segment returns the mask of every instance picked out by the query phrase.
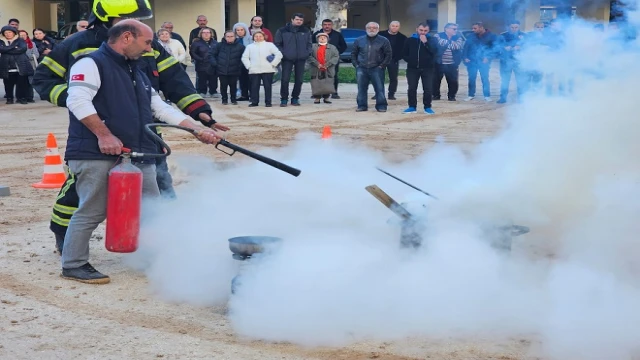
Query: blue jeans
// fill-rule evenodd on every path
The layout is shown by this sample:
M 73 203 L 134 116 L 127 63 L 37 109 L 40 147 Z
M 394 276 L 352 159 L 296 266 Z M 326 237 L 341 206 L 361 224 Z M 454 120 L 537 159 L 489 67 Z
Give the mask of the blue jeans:
M 384 80 L 385 70 L 379 67 L 369 68 L 358 67 L 356 75 L 357 77 L 358 90 L 357 97 L 357 107 L 360 109 L 368 109 L 368 90 L 369 84 L 373 85 L 376 98 L 376 103 L 375 108 L 378 110 L 386 110 L 388 105 L 384 91 Z
M 490 66 L 490 62 L 486 63 L 472 61 L 472 62 L 467 63 L 468 75 L 468 94 L 470 97 L 474 97 L 476 92 L 476 85 L 477 73 L 480 72 L 480 74 L 483 90 L 483 97 L 490 97 L 490 83 L 489 78 Z

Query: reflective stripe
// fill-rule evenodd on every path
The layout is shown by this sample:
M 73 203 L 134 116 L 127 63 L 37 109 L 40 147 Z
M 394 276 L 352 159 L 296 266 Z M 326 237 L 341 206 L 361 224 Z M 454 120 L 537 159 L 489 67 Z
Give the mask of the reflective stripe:
M 61 163 L 58 165 L 44 165 L 44 169 L 43 170 L 44 174 L 53 174 L 64 173 L 64 168 Z
M 59 225 L 66 227 L 68 227 L 70 222 L 70 219 L 64 219 L 54 214 L 52 214 L 51 219 L 51 221 Z
M 157 64 L 158 70 L 158 72 L 161 72 L 176 64 L 178 64 L 178 60 L 172 56 L 169 57 L 162 61 Z
M 69 189 L 75 182 L 75 174 L 70 171 L 72 170 L 68 170 L 69 176 L 63 187 L 60 192 L 56 199 L 56 201 L 60 199 L 66 195 L 66 193 Z
M 66 68 L 65 68 L 55 61 L 49 57 L 45 57 L 41 62 L 41 64 L 42 64 L 49 68 L 54 73 L 62 78 L 64 78 L 66 72 Z
M 158 58 L 160 56 L 160 52 L 156 50 L 152 51 L 154 52 L 148 52 L 143 54 L 143 56 L 153 56 L 154 58 Z
M 81 49 L 76 51 L 72 53 L 73 58 L 77 58 L 81 56 L 89 54 L 99 49 L 97 48 L 84 48 L 86 49 Z
M 73 215 L 77 208 L 73 207 L 71 207 L 59 204 L 54 204 L 54 210 L 55 210 L 61 213 L 69 215 Z
M 92 84 L 84 82 L 80 82 L 74 81 L 69 84 L 69 87 L 73 87 L 78 86 L 86 87 L 95 91 L 98 91 L 99 89 L 98 87 Z
M 198 94 L 193 94 L 185 97 L 181 99 L 176 103 L 177 107 L 181 110 L 184 110 L 189 104 L 198 100 L 203 100 L 203 98 Z
M 62 85 L 57 85 L 53 87 L 52 91 L 50 93 L 50 99 L 52 103 L 57 105 L 59 96 L 69 87 L 65 84 L 60 84 Z

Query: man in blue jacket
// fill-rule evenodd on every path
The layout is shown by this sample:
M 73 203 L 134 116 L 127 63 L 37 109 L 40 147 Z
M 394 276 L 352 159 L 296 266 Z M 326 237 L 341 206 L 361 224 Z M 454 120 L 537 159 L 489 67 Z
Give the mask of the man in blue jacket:
M 416 112 L 417 104 L 417 92 L 418 82 L 422 80 L 424 114 L 435 114 L 431 107 L 432 101 L 432 91 L 435 63 L 435 58 L 438 51 L 435 37 L 429 36 L 429 27 L 426 23 L 421 23 L 416 27 L 416 32 L 404 42 L 404 46 L 402 52 L 402 58 L 407 63 L 406 76 L 408 84 L 408 101 L 409 107 L 402 112 L 406 114 Z
M 525 33 L 520 31 L 520 21 L 514 20 L 509 23 L 509 30 L 501 34 L 499 39 L 500 61 L 500 75 L 501 79 L 500 96 L 498 103 L 506 103 L 509 90 L 509 86 L 512 73 L 514 73 L 517 86 L 518 98 L 524 94 L 526 78 L 520 69 L 518 57 L 525 39 Z
M 99 49 L 81 58 L 69 70 L 69 82 L 66 101 L 70 119 L 65 159 L 68 163 L 70 173 L 74 177 L 80 205 L 71 218 L 65 237 L 62 258 L 62 278 L 93 284 L 104 284 L 110 281 L 109 277 L 98 272 L 89 262 L 89 241 L 92 233 L 106 217 L 108 174 L 124 147 L 139 153 L 157 153 L 156 141 L 144 132 L 145 125 L 153 123 L 155 118 L 166 123 L 198 129 L 198 140 L 207 143 L 215 143 L 220 139 L 213 130 L 198 126 L 180 111 L 165 103 L 154 89 L 150 80 L 143 71 L 139 60 L 144 53 L 150 52 L 154 34 L 151 28 L 137 20 L 130 19 L 121 21 L 109 29 L 107 42 L 103 43 Z M 133 162 L 143 172 L 143 195 L 156 197 L 160 195 L 156 179 L 155 158 L 144 157 Z
M 475 99 L 477 73 L 480 73 L 483 90 L 484 100 L 488 102 L 492 101 L 490 91 L 490 83 L 489 76 L 491 61 L 495 58 L 496 50 L 495 48 L 497 39 L 497 36 L 484 27 L 483 23 L 479 22 L 473 24 L 472 29 L 474 33 L 468 37 L 463 50 L 463 58 L 468 71 L 468 97 L 464 101 L 469 101 Z

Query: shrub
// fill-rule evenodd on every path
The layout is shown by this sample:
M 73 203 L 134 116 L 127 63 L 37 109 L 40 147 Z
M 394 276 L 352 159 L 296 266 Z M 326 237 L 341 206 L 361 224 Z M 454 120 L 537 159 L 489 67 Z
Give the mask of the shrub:
M 339 82 L 343 84 L 348 83 L 355 84 L 357 83 L 356 78 L 356 69 L 352 66 L 341 66 L 338 74 Z M 310 71 L 305 71 L 303 79 L 304 84 L 310 81 Z M 406 70 L 400 68 L 398 77 L 402 77 L 406 75 Z M 388 83 L 389 81 L 388 73 L 385 70 L 385 83 Z M 294 83 L 294 78 L 293 73 L 291 77 L 290 83 Z

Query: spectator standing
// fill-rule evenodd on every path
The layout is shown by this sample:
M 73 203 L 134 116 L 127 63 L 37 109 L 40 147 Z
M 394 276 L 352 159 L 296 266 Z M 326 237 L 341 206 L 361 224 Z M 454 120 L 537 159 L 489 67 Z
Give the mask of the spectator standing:
M 174 26 L 172 22 L 164 22 L 160 28 L 165 29 L 169 31 L 171 38 L 176 40 L 181 43 L 183 47 L 186 51 L 187 47 L 187 46 L 182 37 L 180 34 L 174 32 Z
M 198 25 L 199 26 L 191 30 L 189 37 L 189 46 L 190 48 L 194 40 L 200 36 L 200 31 L 205 28 L 209 28 L 211 30 L 212 34 L 212 38 L 217 41 L 217 34 L 215 30 L 207 26 L 208 22 L 207 16 L 203 15 L 198 15 L 198 16 L 196 21 Z
M 294 86 L 291 95 L 291 105 L 296 106 L 300 106 L 299 99 L 301 91 L 306 62 L 310 55 L 312 43 L 310 30 L 303 25 L 304 15 L 300 13 L 296 13 L 292 15 L 291 22 L 276 31 L 274 43 L 282 54 L 282 73 L 280 95 L 280 107 L 286 107 L 289 99 L 289 84 L 292 72 L 294 72 Z
M 161 28 L 157 33 L 158 41 L 168 53 L 178 60 L 185 69 L 187 66 L 187 57 L 186 50 L 183 46 L 178 40 L 171 38 L 171 33 L 168 29 Z
M 523 47 L 527 47 L 527 53 L 531 54 L 543 51 L 546 49 L 545 38 L 545 24 L 542 22 L 536 22 L 534 25 L 534 29 L 526 35 Z M 540 89 L 543 77 L 543 73 L 536 65 L 532 64 L 529 68 L 523 70 L 524 74 L 523 75 L 525 83 L 525 91 L 536 91 Z
M 354 42 L 351 57 L 352 64 L 356 69 L 356 77 L 358 86 L 357 101 L 357 112 L 368 111 L 367 94 L 369 84 L 373 85 L 376 100 L 375 107 L 378 112 L 386 112 L 388 104 L 384 92 L 384 74 L 386 66 L 392 61 L 392 49 L 389 40 L 379 35 L 379 24 L 374 22 L 370 22 L 366 24 L 366 35 L 357 38 Z
M 483 90 L 484 100 L 488 102 L 492 101 L 491 97 L 489 75 L 491 63 L 495 56 L 497 36 L 484 27 L 483 22 L 477 22 L 472 25 L 473 33 L 466 42 L 463 51 L 463 58 L 468 70 L 468 98 L 464 101 L 469 101 L 475 99 L 476 87 L 476 82 L 478 71 L 480 74 Z
M 250 83 L 248 70 L 245 66 L 241 66 L 241 72 L 239 78 L 240 92 L 240 96 L 236 101 L 249 101 L 250 97 Z M 249 34 L 249 30 L 247 25 L 243 23 L 237 23 L 233 26 L 233 30 L 237 38 L 242 40 L 242 44 L 246 47 L 245 48 L 253 42 L 252 35 Z
M 389 76 L 388 95 L 388 100 L 396 100 L 395 95 L 398 85 L 399 62 L 403 56 L 403 52 L 404 44 L 407 38 L 406 36 L 400 32 L 401 25 L 399 21 L 392 21 L 389 25 L 388 29 L 379 33 L 379 35 L 388 39 L 391 45 L 392 51 L 392 60 L 386 68 Z
M 329 44 L 333 45 L 337 50 L 339 55 L 347 50 L 347 45 L 343 35 L 338 31 L 333 30 L 333 21 L 330 19 L 324 19 L 322 22 L 322 29 L 316 31 L 313 35 L 313 42 L 317 44 L 317 35 L 321 33 L 327 34 L 329 40 Z M 340 66 L 340 61 L 338 61 L 335 66 L 334 85 L 335 89 L 335 93 L 330 96 L 335 99 L 339 99 L 340 97 L 338 93 L 339 78 L 338 77 Z
M 525 34 L 520 31 L 520 21 L 514 20 L 510 22 L 508 31 L 501 34 L 499 39 L 500 53 L 500 75 L 501 79 L 500 96 L 498 103 L 506 103 L 509 89 L 512 72 L 515 76 L 515 80 L 517 85 L 518 99 L 522 96 L 525 88 L 525 79 L 520 68 L 518 56 L 524 42 Z
M 195 69 L 199 80 L 197 82 L 197 91 L 204 97 L 211 97 L 215 94 L 217 94 L 217 79 L 214 70 L 210 65 L 210 51 L 213 46 L 215 46 L 216 42 L 213 38 L 213 30 L 209 28 L 202 28 L 198 36 L 193 42 L 190 48 L 190 54 L 195 63 Z M 207 96 L 207 91 L 209 92 L 209 96 Z
M 448 90 L 447 96 L 449 101 L 456 101 L 456 97 L 459 87 L 459 66 L 462 60 L 462 51 L 464 44 L 463 38 L 457 32 L 458 28 L 457 24 L 449 23 L 444 26 L 444 32 L 434 35 L 437 41 L 438 51 L 436 58 L 436 68 L 433 87 L 433 100 L 441 100 L 441 84 L 443 77 L 446 79 Z
M 222 105 L 228 105 L 228 99 L 227 88 L 229 88 L 231 101 L 232 105 L 237 105 L 237 83 L 241 72 L 242 64 L 242 58 L 245 48 L 242 42 L 242 39 L 238 39 L 233 31 L 226 31 L 224 34 L 224 39 L 211 49 L 212 53 L 210 58 L 220 81 L 220 89 L 222 100 Z
M 254 32 L 259 31 L 263 32 L 264 37 L 266 42 L 274 42 L 274 37 L 272 33 L 269 29 L 265 28 L 263 24 L 263 19 L 261 16 L 257 15 L 253 16 L 250 22 L 251 27 L 250 27 L 249 31 L 249 35 L 251 35 L 252 36 Z
M 419 81 L 422 81 L 424 114 L 435 114 L 431 107 L 432 103 L 432 90 L 436 56 L 438 52 L 437 39 L 429 35 L 429 26 L 425 23 L 419 23 L 416 29 L 416 33 L 406 40 L 403 50 L 402 57 L 407 64 L 406 76 L 408 84 L 408 108 L 402 112 L 406 114 L 416 112 L 417 104 L 417 89 Z
M 85 31 L 88 27 L 89 26 L 89 22 L 86 20 L 79 20 L 76 24 L 76 28 L 77 32 Z
M 545 42 L 551 54 L 556 54 L 564 48 L 566 41 L 566 36 L 559 19 L 556 18 L 551 21 L 548 30 L 545 35 Z M 546 91 L 549 96 L 553 95 L 556 80 L 557 82 L 558 90 L 558 94 L 562 96 L 570 94 L 573 89 L 573 80 L 570 74 L 554 72 L 556 73 L 549 73 L 545 75 Z
M 15 98 L 22 104 L 27 104 L 29 84 L 28 76 L 33 76 L 34 71 L 26 54 L 27 50 L 27 43 L 19 37 L 18 30 L 14 27 L 8 25 L 1 28 L 0 32 L 6 40 L 0 40 L 0 76 L 3 80 L 6 94 L 7 104 L 14 104 L 14 88 L 15 90 Z
M 276 67 L 282 61 L 282 54 L 274 44 L 266 41 L 264 35 L 261 31 L 255 31 L 252 36 L 254 42 L 247 46 L 242 56 L 242 62 L 248 70 L 251 83 L 251 100 L 250 107 L 258 106 L 259 100 L 260 83 L 262 82 L 265 94 L 265 103 L 266 107 L 272 107 L 272 87 L 273 75 L 276 71 Z
M 47 55 L 52 51 L 56 43 L 53 39 L 46 35 L 43 29 L 39 28 L 33 29 L 33 41 L 38 50 L 39 55 L 38 60 L 39 64 L 44 58 Z
M 19 30 L 19 34 L 20 38 L 26 42 L 27 46 L 27 50 L 26 54 L 32 67 L 34 74 L 36 68 L 38 64 L 38 60 L 39 54 L 38 50 L 34 43 L 30 39 L 27 31 L 23 30 Z M 34 90 L 31 84 L 33 75 L 28 76 L 28 88 L 26 94 L 26 99 L 28 103 L 34 103 Z
M 325 103 L 331 103 L 328 98 L 335 93 L 335 83 L 333 79 L 336 75 L 335 70 L 335 66 L 339 61 L 339 53 L 337 48 L 333 45 L 329 43 L 329 35 L 323 32 L 319 32 L 316 36 L 316 43 L 312 45 L 312 50 L 310 58 L 309 56 L 310 74 L 311 78 L 310 83 L 315 104 L 319 104 L 321 97 Z

